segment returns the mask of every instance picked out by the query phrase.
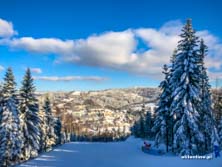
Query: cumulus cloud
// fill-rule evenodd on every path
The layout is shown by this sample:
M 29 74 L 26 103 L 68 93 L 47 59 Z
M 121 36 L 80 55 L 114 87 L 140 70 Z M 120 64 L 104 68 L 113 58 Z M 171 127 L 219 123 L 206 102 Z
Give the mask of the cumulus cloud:
M 36 80 L 51 81 L 55 82 L 58 81 L 68 82 L 69 81 L 90 81 L 99 82 L 107 80 L 107 78 L 95 76 L 84 76 L 86 77 L 82 76 L 65 76 L 61 77 L 55 76 L 34 76 L 33 78 Z
M 79 40 L 75 41 L 75 44 L 72 53 L 69 55 L 65 55 L 62 57 L 62 61 L 63 60 L 71 62 L 76 63 L 93 66 L 98 66 L 115 68 L 117 66 L 125 64 L 129 62 L 134 61 L 135 57 L 132 53 L 133 53 L 134 50 L 136 45 L 136 41 L 135 41 L 133 32 L 130 30 L 125 30 L 127 31 L 119 32 L 109 32 L 99 35 L 95 35 L 91 36 L 84 40 Z
M 165 63 L 169 63 L 169 58 L 173 51 L 179 38 L 175 35 L 169 34 L 170 25 L 165 25 L 162 30 L 148 29 L 139 29 L 133 30 L 129 29 L 121 32 L 108 32 L 98 35 L 93 35 L 85 39 L 71 40 L 63 41 L 59 39 L 47 38 L 35 39 L 31 37 L 15 38 L 10 42 L 10 46 L 15 49 L 24 49 L 30 52 L 47 54 L 48 53 L 53 53 L 58 55 L 57 62 L 67 62 L 77 64 L 107 68 L 118 70 L 121 70 L 141 75 L 152 76 L 158 78 L 161 74 L 161 66 Z M 143 52 L 142 53 L 137 51 L 138 39 L 144 40 L 147 45 L 150 49 Z
M 135 49 L 136 43 L 133 32 L 129 30 L 122 32 L 109 32 L 99 35 L 95 35 L 91 36 L 86 39 L 70 40 L 63 41 L 59 39 L 53 38 L 45 38 L 35 39 L 31 37 L 16 38 L 10 41 L 10 46 L 15 49 L 24 49 L 30 52 L 47 54 L 48 53 L 53 53 L 62 56 L 58 59 L 61 61 L 65 61 L 87 65 L 94 66 L 110 66 L 112 67 L 118 64 L 123 64 L 134 59 L 133 55 L 129 56 L 133 51 Z
M 13 25 L 12 23 L 2 19 L 0 19 L 0 38 L 7 38 L 17 34 L 17 32 L 13 29 Z
M 7 42 L 12 48 L 19 49 L 23 49 L 27 51 L 36 53 L 45 54 L 52 53 L 61 55 L 70 54 L 71 54 L 74 47 L 74 42 L 71 40 L 63 41 L 59 39 L 53 38 L 45 38 L 35 39 L 31 37 L 24 37 L 20 38 L 15 38 Z
M 168 22 L 158 29 L 152 28 L 126 29 L 128 30 L 117 32 L 107 32 L 100 34 L 94 34 L 85 39 L 63 40 L 55 38 L 40 38 L 36 39 L 32 37 L 13 38 L 7 41 L 7 45 L 14 49 L 20 49 L 41 54 L 53 54 L 57 55 L 56 62 L 62 63 L 66 62 L 83 65 L 106 68 L 124 71 L 136 74 L 160 79 L 162 75 L 161 72 L 163 64 L 167 64 L 180 38 L 179 37 L 180 32 L 183 25 L 180 20 Z M 221 70 L 222 64 L 221 58 L 222 54 L 222 44 L 218 38 L 206 30 L 196 32 L 197 35 L 204 39 L 209 47 L 209 55 L 206 59 L 206 64 L 209 69 Z M 139 48 L 140 46 L 140 41 L 143 41 L 146 47 L 142 52 Z
M 40 68 L 30 68 L 30 71 L 34 73 L 41 74 L 42 73 L 42 69 Z
M 208 31 L 206 30 L 202 31 L 197 32 L 197 35 L 203 38 L 205 42 L 209 49 L 209 55 L 210 56 L 206 57 L 206 63 L 207 67 L 212 68 L 216 70 L 220 70 L 222 66 L 222 44 L 219 39 Z

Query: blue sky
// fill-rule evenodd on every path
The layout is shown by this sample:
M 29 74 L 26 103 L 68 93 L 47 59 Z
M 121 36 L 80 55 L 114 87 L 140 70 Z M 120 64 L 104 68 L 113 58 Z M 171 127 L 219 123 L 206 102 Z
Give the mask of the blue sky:
M 169 62 L 169 58 L 179 39 L 178 37 L 179 31 L 187 18 L 192 18 L 194 27 L 200 37 L 204 38 L 209 47 L 209 55 L 206 62 L 212 80 L 222 74 L 221 62 L 222 46 L 222 33 L 221 29 L 222 25 L 220 8 L 222 4 L 219 0 L 198 0 L 194 1 L 190 0 L 183 1 L 169 0 L 168 1 L 162 0 L 105 0 L 107 1 L 96 0 L 92 1 L 88 0 L 75 1 L 67 0 L 59 1 L 41 0 L 37 1 L 27 0 L 2 0 L 0 4 L 0 65 L 1 69 L 0 76 L 2 78 L 7 67 L 11 66 L 14 70 L 18 85 L 18 87 L 24 74 L 25 68 L 30 67 L 36 80 L 35 82 L 38 90 L 89 90 L 113 88 L 119 88 L 139 86 L 157 87 L 161 79 L 161 68 L 163 64 Z

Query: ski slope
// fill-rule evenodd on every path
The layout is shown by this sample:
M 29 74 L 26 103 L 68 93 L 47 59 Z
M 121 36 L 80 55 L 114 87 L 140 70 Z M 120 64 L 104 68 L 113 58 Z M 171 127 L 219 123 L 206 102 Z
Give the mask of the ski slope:
M 199 167 L 222 167 L 222 157 L 220 158 L 208 160 L 184 160 L 179 157 L 172 155 L 162 155 L 164 156 L 156 155 L 151 155 L 143 153 L 140 148 L 143 142 L 142 140 L 130 137 L 127 141 L 123 142 L 109 143 L 99 143 L 77 142 L 73 142 L 65 144 L 56 148 L 52 151 L 41 155 L 37 158 L 20 165 L 20 167 L 82 167 Z

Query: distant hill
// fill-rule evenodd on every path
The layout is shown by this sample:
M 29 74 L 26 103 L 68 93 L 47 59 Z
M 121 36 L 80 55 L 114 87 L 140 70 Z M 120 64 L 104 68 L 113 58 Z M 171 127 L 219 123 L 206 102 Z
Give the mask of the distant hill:
M 111 89 L 96 91 L 82 91 L 59 92 L 47 92 L 37 93 L 41 104 L 43 101 L 45 96 L 48 95 L 52 101 L 53 113 L 57 116 L 61 118 L 63 125 L 63 131 L 79 135 L 92 136 L 96 136 L 101 135 L 108 132 L 112 135 L 115 136 L 117 132 L 121 132 L 121 134 L 130 134 L 130 128 L 138 118 L 139 114 L 140 114 L 142 105 L 145 104 L 146 111 L 154 113 L 153 111 L 157 102 L 160 91 L 158 88 L 129 88 L 125 89 Z

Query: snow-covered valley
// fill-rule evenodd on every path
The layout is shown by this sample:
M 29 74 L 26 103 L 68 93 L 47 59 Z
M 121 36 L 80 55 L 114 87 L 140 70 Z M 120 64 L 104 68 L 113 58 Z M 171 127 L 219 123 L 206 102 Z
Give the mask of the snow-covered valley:
M 207 160 L 186 160 L 176 156 L 172 155 L 156 155 L 146 154 L 141 151 L 141 146 L 143 142 L 141 139 L 136 139 L 131 137 L 124 142 L 97 143 L 95 142 L 73 142 L 65 144 L 56 148 L 52 151 L 47 153 L 43 153 L 38 157 L 25 163 L 20 165 L 20 167 L 73 167 L 122 167 L 177 167 L 195 167 L 199 166 L 204 167 L 222 167 L 222 158 L 213 159 Z

